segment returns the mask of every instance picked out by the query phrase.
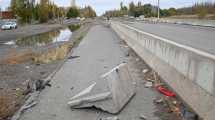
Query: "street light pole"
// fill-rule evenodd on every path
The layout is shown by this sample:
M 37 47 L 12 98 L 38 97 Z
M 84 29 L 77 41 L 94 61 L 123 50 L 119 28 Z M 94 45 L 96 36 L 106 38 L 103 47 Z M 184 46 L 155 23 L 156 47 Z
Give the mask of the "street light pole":
M 158 19 L 160 19 L 160 0 L 158 0 L 158 11 L 157 9 L 158 13 L 158 17 L 157 15 Z

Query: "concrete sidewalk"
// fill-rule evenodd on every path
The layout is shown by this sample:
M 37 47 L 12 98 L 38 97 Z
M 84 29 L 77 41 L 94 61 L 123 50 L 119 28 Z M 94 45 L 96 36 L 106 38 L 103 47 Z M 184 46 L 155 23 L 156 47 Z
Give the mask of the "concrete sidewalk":
M 27 111 L 22 115 L 21 120 L 98 120 L 103 117 L 112 115 L 95 109 L 71 109 L 67 104 L 69 99 L 80 91 L 87 87 L 95 81 L 101 75 L 124 61 L 127 62 L 131 61 L 126 56 L 127 49 L 121 46 L 119 37 L 110 29 L 101 25 L 94 25 L 87 35 L 76 49 L 74 49 L 73 56 L 80 56 L 79 58 L 68 60 L 62 67 L 53 79 L 51 83 L 52 87 L 46 89 L 41 93 L 40 98 L 39 104 L 33 108 Z M 149 89 L 144 87 L 144 85 L 140 83 L 142 79 L 135 73 L 139 71 L 131 63 L 130 67 L 132 71 L 134 78 L 138 81 L 137 88 L 137 93 L 136 95 L 121 112 L 118 116 L 121 120 L 139 120 L 139 116 L 144 115 L 148 117 L 148 120 L 160 120 L 153 114 L 156 110 L 152 100 L 156 97 L 156 93 Z

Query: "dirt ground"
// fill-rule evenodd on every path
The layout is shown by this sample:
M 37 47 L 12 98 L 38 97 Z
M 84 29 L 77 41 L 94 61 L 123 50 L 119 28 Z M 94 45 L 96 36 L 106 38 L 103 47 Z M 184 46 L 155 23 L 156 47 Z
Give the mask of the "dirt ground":
M 4 120 L 8 119 L 20 108 L 27 98 L 27 95 L 33 91 L 33 89 L 40 90 L 44 87 L 51 86 L 51 83 L 41 87 L 42 83 L 40 82 L 45 79 L 57 69 L 64 61 L 67 57 L 70 52 L 71 48 L 77 43 L 74 42 L 80 41 L 84 35 L 90 28 L 90 24 L 84 24 L 80 29 L 74 32 L 71 39 L 67 42 L 54 45 L 50 49 L 50 45 L 44 52 L 37 52 L 38 49 L 33 48 L 29 47 L 23 47 L 25 48 L 14 46 L 4 45 L 0 45 L 0 51 L 1 49 L 0 56 L 1 56 L 0 61 L 0 116 L 0 120 Z M 9 41 L 13 39 L 17 39 L 17 37 L 29 36 L 37 34 L 43 32 L 54 30 L 62 27 L 62 25 L 55 24 L 51 25 L 33 25 L 17 29 L 12 32 L 10 31 L 0 31 L 0 43 L 5 41 Z

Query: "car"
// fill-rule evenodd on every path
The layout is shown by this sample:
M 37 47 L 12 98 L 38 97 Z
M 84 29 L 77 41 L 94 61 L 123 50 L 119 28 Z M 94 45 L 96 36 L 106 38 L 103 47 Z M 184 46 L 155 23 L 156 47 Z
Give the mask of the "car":
M 3 30 L 8 30 L 13 29 L 17 29 L 17 23 L 15 22 L 7 22 L 5 23 L 1 26 L 2 31 Z

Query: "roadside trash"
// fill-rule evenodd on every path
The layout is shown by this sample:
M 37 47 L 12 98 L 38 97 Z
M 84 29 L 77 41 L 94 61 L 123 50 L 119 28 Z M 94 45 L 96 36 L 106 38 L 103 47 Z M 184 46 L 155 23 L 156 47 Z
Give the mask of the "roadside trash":
M 177 103 L 177 101 L 173 101 L 173 104 L 176 105 Z
M 106 118 L 102 118 L 99 120 L 121 120 L 117 117 L 108 117 Z
M 24 67 L 27 69 L 28 69 L 31 67 L 29 66 Z
M 79 56 L 72 56 L 68 57 L 68 59 L 73 59 L 81 57 Z
M 193 112 L 183 105 L 181 105 L 181 107 L 180 111 L 182 116 L 184 120 L 199 120 L 199 119 L 198 115 Z
M 145 83 L 145 88 L 151 88 L 153 85 L 153 83 L 148 81 Z
M 38 80 L 35 82 L 35 85 L 36 91 L 40 91 L 44 89 L 45 89 L 46 85 L 47 86 L 51 87 L 52 86 L 49 82 L 51 81 Z
M 14 89 L 17 91 L 18 91 L 22 90 L 19 88 Z
M 147 120 L 147 117 L 144 115 L 140 115 L 139 119 L 140 118 L 142 120 Z
M 156 99 L 155 98 L 154 103 L 159 104 L 163 103 L 164 102 L 163 98 L 158 98 L 160 99 Z
M 171 97 L 175 97 L 175 94 L 167 89 L 161 86 L 158 86 L 156 87 L 158 91 L 166 96 Z
M 144 69 L 142 72 L 145 74 L 150 71 L 148 69 Z
M 128 64 L 124 63 L 120 65 L 111 70 L 107 73 L 101 76 L 99 80 L 98 80 L 87 88 L 82 91 L 78 94 L 72 97 L 68 103 L 68 105 L 72 108 L 84 108 L 95 107 L 114 114 L 120 112 L 129 101 L 135 94 L 135 85 L 133 85 L 133 81 L 128 69 L 127 65 Z
M 70 90 L 73 90 L 74 88 L 75 87 L 71 87 Z

